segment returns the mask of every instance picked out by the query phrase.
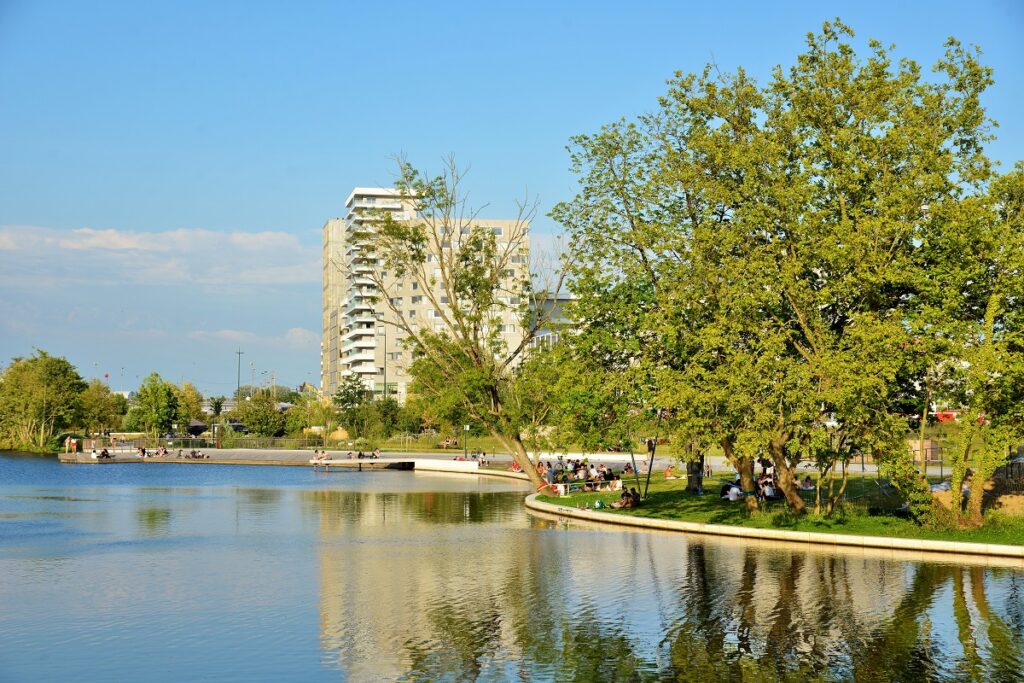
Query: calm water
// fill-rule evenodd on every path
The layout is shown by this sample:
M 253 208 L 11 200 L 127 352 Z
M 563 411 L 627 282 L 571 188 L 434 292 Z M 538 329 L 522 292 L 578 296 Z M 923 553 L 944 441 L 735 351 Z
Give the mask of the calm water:
M 1020 680 L 1024 665 L 1024 570 L 1019 563 L 1000 567 L 779 547 L 556 523 L 526 514 L 518 484 L 493 479 L 392 472 L 316 473 L 300 468 L 174 464 L 60 465 L 50 459 L 0 455 L 0 681 L 234 680 L 571 681 L 646 680 Z

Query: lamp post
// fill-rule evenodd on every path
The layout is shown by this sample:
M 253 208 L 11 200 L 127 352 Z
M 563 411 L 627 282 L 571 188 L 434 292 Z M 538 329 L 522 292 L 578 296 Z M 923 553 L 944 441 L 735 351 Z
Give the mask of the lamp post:
M 244 353 L 240 348 L 235 352 L 238 358 L 237 361 L 236 394 L 235 397 L 238 400 L 240 393 L 240 371 L 241 357 Z
M 468 436 L 470 427 L 467 423 L 464 427 L 464 459 L 468 459 Z

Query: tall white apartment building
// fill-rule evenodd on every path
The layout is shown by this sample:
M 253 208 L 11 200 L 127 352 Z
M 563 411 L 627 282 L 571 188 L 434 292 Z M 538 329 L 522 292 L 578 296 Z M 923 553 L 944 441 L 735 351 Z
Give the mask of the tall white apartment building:
M 374 212 L 390 212 L 395 220 L 410 221 L 417 219 L 412 204 L 402 200 L 396 189 L 356 187 L 347 197 L 345 218 L 329 219 L 323 227 L 323 336 L 321 346 L 321 389 L 332 396 L 345 376 L 355 374 L 378 396 L 390 396 L 404 403 L 411 378 L 408 369 L 412 359 L 398 327 L 389 323 L 396 316 L 391 307 L 397 308 L 411 328 L 433 327 L 435 331 L 441 331 L 440 314 L 421 289 L 425 284 L 410 276 L 400 280 L 385 272 L 374 252 Z M 473 226 L 485 226 L 493 232 L 499 244 L 519 226 L 516 221 L 474 218 L 459 226 L 464 230 Z M 501 332 L 509 346 L 519 344 L 524 333 L 514 311 L 502 312 Z M 527 269 L 528 241 L 524 241 L 520 253 L 511 258 L 511 270 Z M 391 301 L 386 303 L 368 275 L 372 273 L 385 281 Z M 433 298 L 443 307 L 451 303 L 439 294 Z M 439 256 L 431 253 L 427 258 L 428 262 Z M 519 276 L 520 272 L 509 272 L 510 277 Z

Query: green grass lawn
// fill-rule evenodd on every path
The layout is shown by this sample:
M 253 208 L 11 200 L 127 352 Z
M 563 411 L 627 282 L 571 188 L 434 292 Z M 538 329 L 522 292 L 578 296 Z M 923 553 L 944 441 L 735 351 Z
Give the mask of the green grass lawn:
M 898 503 L 892 495 L 884 493 L 873 476 L 852 476 L 847 490 L 848 500 L 842 511 L 829 518 L 814 515 L 814 491 L 801 492 L 808 504 L 808 514 L 801 518 L 794 518 L 783 501 L 770 502 L 766 509 L 753 515 L 748 514 L 743 503 L 720 500 L 718 493 L 727 478 L 717 476 L 705 481 L 705 496 L 698 496 L 685 491 L 685 480 L 665 480 L 660 472 L 652 476 L 649 495 L 639 508 L 623 510 L 607 508 L 610 513 L 661 519 L 740 526 L 748 528 L 781 529 L 794 531 L 1017 545 L 1024 545 L 1024 518 L 990 513 L 985 527 L 976 530 L 926 529 L 892 513 Z M 607 506 L 619 498 L 620 493 L 580 493 L 562 497 L 539 496 L 540 501 L 571 507 L 591 506 L 599 499 Z M 635 479 L 629 479 L 625 485 L 635 487 Z

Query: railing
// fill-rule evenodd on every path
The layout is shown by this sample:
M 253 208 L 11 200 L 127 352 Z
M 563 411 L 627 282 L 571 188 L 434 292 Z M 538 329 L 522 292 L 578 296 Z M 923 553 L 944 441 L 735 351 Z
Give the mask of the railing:
M 259 449 L 290 450 L 313 449 L 323 446 L 323 439 L 319 437 L 292 438 L 288 437 L 263 437 L 235 435 L 215 438 L 159 437 L 142 437 L 127 439 L 117 439 L 113 442 L 108 438 L 86 439 L 82 441 L 82 452 L 88 453 L 94 449 L 99 452 L 106 448 L 112 454 L 134 453 L 139 448 L 144 448 L 148 451 L 163 447 L 175 453 L 179 449 L 185 451 L 220 448 L 229 449 Z

